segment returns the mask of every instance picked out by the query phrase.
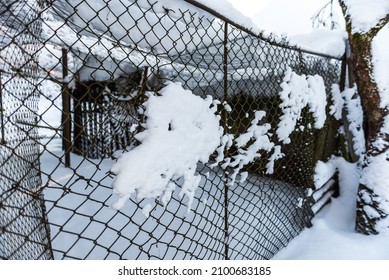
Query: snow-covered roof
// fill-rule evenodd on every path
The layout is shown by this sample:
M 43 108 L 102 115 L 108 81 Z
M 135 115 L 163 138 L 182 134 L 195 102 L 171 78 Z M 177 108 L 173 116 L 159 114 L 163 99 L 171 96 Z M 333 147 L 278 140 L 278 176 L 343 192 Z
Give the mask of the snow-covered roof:
M 99 36 L 103 36 L 107 38 L 126 45 L 133 45 L 139 48 L 152 49 L 154 53 L 167 53 L 172 54 L 196 48 L 201 45 L 208 45 L 214 41 L 223 37 L 217 34 L 219 27 L 209 28 L 211 24 L 216 24 L 213 17 L 208 13 L 189 4 L 184 1 L 170 0 L 112 0 L 108 1 L 100 0 L 59 0 L 53 2 L 53 6 L 52 13 L 56 20 L 61 19 L 69 23 L 70 27 L 79 34 L 92 37 Z
M 100 0 L 59 0 L 54 2 L 44 15 L 45 21 L 42 34 L 44 39 L 52 43 L 71 48 L 76 54 L 78 61 L 74 67 L 73 73 L 81 69 L 81 80 L 93 79 L 102 80 L 118 77 L 124 73 L 130 73 L 144 66 L 150 66 L 163 71 L 170 67 L 174 63 L 174 69 L 182 69 L 181 76 L 190 71 L 189 80 L 197 75 L 200 79 L 210 75 L 214 78 L 223 75 L 224 32 L 223 21 L 217 17 L 227 19 L 237 27 L 241 27 L 247 32 L 243 32 L 237 28 L 229 28 L 228 37 L 228 49 L 230 53 L 228 67 L 237 73 L 262 72 L 272 68 L 284 68 L 287 57 L 278 55 L 274 49 L 265 43 L 270 40 L 267 36 L 262 40 L 256 40 L 256 34 L 261 38 L 260 31 L 249 19 L 238 12 L 227 2 L 220 0 L 215 1 L 199 0 L 112 0 L 108 1 Z M 284 39 L 272 42 L 277 46 L 290 48 Z M 200 7 L 194 6 L 186 2 L 196 2 Z M 342 48 L 337 47 L 337 56 L 341 56 L 340 52 Z M 266 59 L 268 55 L 272 56 L 272 60 Z M 328 51 L 320 44 L 324 51 Z M 309 51 L 316 52 L 314 48 Z

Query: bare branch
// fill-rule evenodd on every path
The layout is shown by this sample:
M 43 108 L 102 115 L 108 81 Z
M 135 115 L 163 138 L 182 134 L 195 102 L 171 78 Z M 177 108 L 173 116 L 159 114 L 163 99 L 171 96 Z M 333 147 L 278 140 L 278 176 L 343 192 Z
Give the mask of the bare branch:
M 333 7 L 334 0 L 331 0 L 321 8 L 316 14 L 311 17 L 312 27 L 315 28 L 319 28 L 322 26 L 327 28 L 330 23 L 330 27 L 332 31 L 336 26 L 338 26 L 338 23 L 334 20 Z
M 325 11 L 328 6 L 331 5 L 333 0 L 330 1 L 321 8 L 316 14 L 311 17 L 311 19 L 313 27 L 314 27 L 315 21 L 321 21 L 320 18 L 322 14 L 324 14 Z

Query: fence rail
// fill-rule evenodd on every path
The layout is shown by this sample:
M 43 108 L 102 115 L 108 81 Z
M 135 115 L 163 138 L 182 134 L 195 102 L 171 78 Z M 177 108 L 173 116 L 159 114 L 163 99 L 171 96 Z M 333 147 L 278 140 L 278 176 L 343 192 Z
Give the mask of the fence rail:
M 0 259 L 269 259 L 311 223 L 313 216 L 329 199 L 337 185 L 332 180 L 320 190 L 313 182 L 316 161 L 327 159 L 338 152 L 337 132 L 339 124 L 329 113 L 331 86 L 339 83 L 341 60 L 330 56 L 297 49 L 283 41 L 275 41 L 237 24 L 212 9 L 192 0 L 177 1 L 174 7 L 163 1 L 139 0 L 90 1 L 86 0 L 20 1 L 6 0 L 0 10 L 0 101 L 1 105 L 0 184 Z M 185 183 L 183 178 L 173 178 L 165 195 L 141 200 L 131 196 L 121 210 L 114 210 L 111 206 L 117 198 L 111 187 L 116 176 L 110 169 L 122 152 L 136 149 L 140 144 L 135 135 L 144 130 L 146 102 L 151 95 L 157 96 L 169 80 L 203 98 L 209 96 L 218 101 L 217 110 L 225 136 L 237 139 L 255 127 L 267 128 L 263 136 L 273 145 L 271 149 L 256 149 L 257 156 L 238 168 L 230 163 L 246 153 L 257 138 L 255 132 L 242 148 L 236 141 L 222 151 L 225 161 L 218 162 L 218 154 L 211 155 L 209 163 L 197 164 L 196 172 L 201 179 L 194 195 L 190 211 L 180 193 Z M 319 128 L 316 124 L 318 117 L 308 105 L 303 108 L 288 103 L 294 93 L 301 97 L 300 91 L 312 91 L 320 86 L 327 101 L 325 122 Z M 279 130 L 285 119 L 296 118 L 288 140 L 281 138 Z M 306 86 L 296 90 L 292 85 L 295 81 Z M 264 115 L 260 121 L 253 123 L 259 111 Z M 284 96 L 288 86 L 291 91 L 288 99 Z M 239 180 L 230 183 L 234 173 Z M 296 110 L 294 117 L 285 113 Z M 309 87 L 309 82 L 320 85 Z

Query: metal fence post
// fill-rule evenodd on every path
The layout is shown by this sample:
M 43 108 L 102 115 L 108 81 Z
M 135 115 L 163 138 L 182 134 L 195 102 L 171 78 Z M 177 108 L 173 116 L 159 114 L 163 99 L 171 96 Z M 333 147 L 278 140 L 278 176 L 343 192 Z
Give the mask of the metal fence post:
M 229 258 L 229 216 L 228 205 L 229 199 L 228 190 L 229 192 L 228 183 L 228 176 L 224 171 L 224 227 L 225 239 L 224 241 L 225 243 L 224 257 L 227 261 Z M 227 65 L 228 61 L 228 50 L 227 46 L 228 40 L 228 24 L 229 23 L 225 22 L 224 27 L 224 44 L 223 57 L 224 87 L 224 102 L 228 101 L 228 69 Z M 228 115 L 227 111 L 223 108 L 223 128 L 225 133 L 229 132 L 228 131 Z M 226 157 L 228 155 L 228 151 L 224 151 Z
M 71 126 L 70 103 L 70 96 L 68 83 L 67 79 L 68 73 L 68 52 L 66 48 L 62 48 L 62 72 L 63 76 L 62 87 L 62 100 L 63 104 L 62 113 L 62 118 L 63 140 L 63 148 L 65 152 L 65 166 L 70 167 L 71 136 Z

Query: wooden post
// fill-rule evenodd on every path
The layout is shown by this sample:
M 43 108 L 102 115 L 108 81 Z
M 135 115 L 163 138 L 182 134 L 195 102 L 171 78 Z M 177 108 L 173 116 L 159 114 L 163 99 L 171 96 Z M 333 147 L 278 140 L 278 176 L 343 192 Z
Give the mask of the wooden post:
M 80 154 L 83 155 L 82 152 L 82 143 L 81 145 L 83 135 L 82 114 L 83 113 L 82 108 L 82 102 L 83 94 L 85 94 L 85 86 L 82 82 L 81 84 L 79 77 L 75 77 L 77 82 L 75 92 L 73 92 L 74 112 L 74 117 L 73 122 L 74 120 L 73 133 L 73 140 L 72 151 L 76 153 L 76 154 Z
M 341 74 L 340 81 L 340 90 L 341 92 L 350 87 L 354 86 L 355 82 L 352 69 L 350 54 L 350 48 L 348 42 L 346 45 L 346 53 L 342 60 Z M 347 118 L 348 113 L 347 109 L 343 108 L 342 113 L 342 120 L 344 127 L 346 140 L 347 142 L 349 156 L 348 160 L 352 162 L 358 162 L 359 158 L 354 149 L 353 136 L 349 128 L 350 124 Z M 346 78 L 348 75 L 348 81 Z M 348 87 L 347 85 L 348 82 Z
M 136 105 L 137 109 L 142 106 L 147 99 L 146 95 L 147 87 L 147 81 L 149 73 L 149 67 L 146 66 L 143 71 L 140 83 L 139 96 L 139 100 L 138 100 Z M 139 121 L 137 128 L 137 133 L 140 133 L 143 129 L 141 125 L 144 121 L 144 116 L 145 115 L 141 114 L 139 116 L 138 122 Z
M 65 154 L 65 166 L 70 167 L 71 136 L 71 125 L 70 102 L 70 93 L 67 79 L 68 75 L 68 53 L 66 49 L 62 47 L 62 66 L 63 70 L 62 72 L 63 76 L 62 87 L 62 122 L 63 136 L 62 134 L 63 139 L 62 143 Z

